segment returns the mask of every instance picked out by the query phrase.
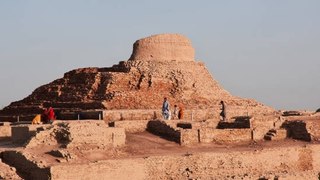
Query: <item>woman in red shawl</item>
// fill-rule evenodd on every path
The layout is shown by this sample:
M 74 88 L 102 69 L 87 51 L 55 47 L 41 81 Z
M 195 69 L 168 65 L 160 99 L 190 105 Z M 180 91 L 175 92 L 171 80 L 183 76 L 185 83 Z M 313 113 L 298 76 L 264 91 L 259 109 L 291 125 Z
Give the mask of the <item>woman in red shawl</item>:
M 51 124 L 55 119 L 55 115 L 54 111 L 52 107 L 50 107 L 48 111 L 48 119 Z

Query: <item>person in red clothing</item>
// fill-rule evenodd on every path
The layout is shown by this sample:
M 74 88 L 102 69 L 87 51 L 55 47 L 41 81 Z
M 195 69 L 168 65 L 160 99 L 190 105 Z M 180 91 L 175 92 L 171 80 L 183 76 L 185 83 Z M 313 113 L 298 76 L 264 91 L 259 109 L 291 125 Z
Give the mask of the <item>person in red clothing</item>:
M 54 111 L 52 107 L 51 106 L 48 110 L 48 119 L 49 123 L 52 123 L 55 119 L 55 115 Z
M 41 116 L 41 121 L 44 123 L 48 123 L 49 119 L 48 121 L 48 112 L 49 112 L 47 108 L 44 108 L 44 110 Z

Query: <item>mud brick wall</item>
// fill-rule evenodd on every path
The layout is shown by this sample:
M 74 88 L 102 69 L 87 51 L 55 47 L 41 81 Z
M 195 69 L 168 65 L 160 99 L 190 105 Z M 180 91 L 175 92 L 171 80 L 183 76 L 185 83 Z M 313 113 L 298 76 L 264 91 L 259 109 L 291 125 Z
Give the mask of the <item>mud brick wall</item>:
M 285 129 L 277 129 L 276 132 L 276 136 L 273 137 L 272 140 L 282 140 L 287 138 L 287 130 Z
M 108 111 L 103 111 L 103 119 L 106 121 L 114 121 L 131 120 L 150 120 L 160 118 L 162 117 L 161 112 L 160 110 L 106 110 Z
M 285 121 L 283 125 L 284 128 L 287 129 L 288 133 L 288 137 L 290 137 L 294 139 L 302 140 L 307 141 L 311 141 L 312 139 L 310 132 L 308 132 L 307 126 L 306 122 L 302 121 Z
M 30 138 L 36 134 L 38 126 L 39 127 L 41 127 L 41 125 L 19 125 L 17 126 L 11 126 L 12 138 L 13 143 L 20 143 L 22 144 L 29 140 Z
M 67 129 L 70 142 L 67 147 L 74 147 L 83 145 L 98 146 L 111 146 L 115 147 L 117 146 L 121 146 L 125 144 L 126 135 L 125 134 L 125 130 L 122 128 L 109 128 L 107 124 L 103 121 L 93 121 L 87 120 L 89 121 L 83 120 L 85 121 L 79 121 L 67 122 Z
M 320 170 L 320 154 L 319 156 L 320 147 L 315 145 L 304 147 L 279 147 L 270 149 L 268 148 L 257 151 L 241 151 L 241 152 L 229 150 L 225 152 L 196 153 L 185 155 L 151 156 L 151 157 L 116 160 L 107 160 L 94 163 L 79 165 L 80 164 L 70 165 L 57 165 L 50 168 L 51 176 L 52 180 L 59 179 L 77 179 L 80 177 L 84 179 L 134 179 L 138 180 L 153 179 L 258 179 L 261 177 L 269 177 L 266 179 L 275 179 L 275 177 L 289 179 L 318 179 L 318 173 Z
M 265 134 L 271 129 L 277 128 L 276 124 L 278 121 L 278 117 L 276 116 L 259 116 L 261 115 L 254 117 L 251 121 L 251 127 L 253 131 L 253 139 L 256 140 L 261 140 L 263 139 Z
M 199 134 L 200 136 L 200 130 L 196 129 L 181 129 L 180 132 L 181 133 L 180 138 L 180 144 L 183 145 L 190 145 L 198 143 L 200 143 L 200 139 Z
M 25 154 L 21 152 L 13 151 L 4 151 L 6 152 L 2 152 L 2 160 L 6 163 L 10 165 L 15 167 L 20 173 L 19 175 L 25 179 L 41 180 L 44 179 L 50 179 L 50 169 L 45 167 L 43 167 L 30 159 L 29 155 Z
M 284 122 L 283 127 L 287 129 L 288 133 L 288 136 L 294 139 L 297 139 L 306 141 L 319 140 L 320 138 L 320 124 L 319 120 L 307 120 L 303 121 L 299 120 L 294 120 L 292 121 L 288 121 Z
M 319 120 L 307 120 L 306 123 L 307 124 L 306 127 L 308 131 L 311 135 L 312 140 L 318 140 L 316 141 L 320 140 L 320 124 Z
M 148 125 L 147 126 L 147 130 L 152 133 L 160 136 L 165 138 L 169 140 L 176 141 L 174 142 L 180 143 L 180 139 L 181 135 L 180 131 L 174 127 L 172 127 L 167 124 L 163 121 L 156 120 L 154 121 L 149 121 Z
M 148 109 L 142 110 L 144 109 L 136 110 L 107 110 L 103 111 L 103 119 L 106 121 L 110 121 L 131 120 L 148 120 L 161 119 L 163 118 L 162 113 L 160 107 L 159 109 L 148 110 Z M 200 121 L 213 118 L 215 119 L 219 119 L 219 111 L 213 108 L 211 109 L 204 109 L 190 110 L 188 109 L 184 110 L 184 120 L 192 121 Z M 172 112 L 173 114 L 173 108 L 172 110 L 171 114 Z M 174 119 L 177 120 L 177 117 Z
M 118 128 L 122 128 L 126 130 L 124 131 L 127 133 L 135 133 L 142 132 L 147 130 L 147 126 L 149 122 L 148 120 L 133 120 L 131 121 L 117 121 L 109 123 L 110 126 Z
M 235 143 L 244 142 L 248 142 L 252 140 L 252 133 L 251 129 L 222 129 L 224 130 L 219 129 L 215 129 L 211 131 L 212 135 L 212 141 L 218 143 Z M 208 134 L 208 131 L 207 132 Z
M 216 129 L 211 127 L 209 128 L 201 128 L 200 131 L 200 142 L 209 143 L 213 141 L 214 133 L 212 132 Z
M 79 118 L 81 120 L 87 119 L 102 120 L 103 118 L 103 112 L 101 111 L 82 111 L 80 112 L 65 112 L 57 113 L 57 119 L 62 120 L 77 120 Z
M 77 180 L 81 177 L 80 179 L 117 179 L 121 179 L 125 180 L 126 179 L 143 180 L 148 179 L 146 172 L 145 164 L 143 159 L 134 159 L 136 160 L 128 159 L 122 160 L 115 160 L 105 161 L 87 164 L 71 165 L 57 165 L 50 168 L 51 178 L 53 180 Z
M 10 123 L 2 123 L 4 124 L 0 125 L 0 138 L 3 137 L 11 137 L 12 132 L 11 134 L 11 128 Z

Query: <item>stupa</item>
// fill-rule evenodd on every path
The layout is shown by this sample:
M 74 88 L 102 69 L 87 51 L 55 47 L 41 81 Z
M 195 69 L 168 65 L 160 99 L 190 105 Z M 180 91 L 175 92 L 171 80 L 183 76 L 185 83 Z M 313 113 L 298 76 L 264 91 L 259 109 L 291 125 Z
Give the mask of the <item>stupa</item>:
M 269 113 L 275 110 L 254 100 L 250 99 L 246 99 L 234 96 L 222 88 L 209 72 L 204 63 L 195 60 L 195 52 L 190 40 L 184 36 L 179 34 L 158 34 L 138 40 L 134 43 L 131 57 L 125 61 L 121 61 L 117 64 L 110 67 L 99 68 L 95 67 L 75 69 L 69 72 L 65 73 L 63 77 L 45 85 L 41 86 L 33 91 L 32 94 L 21 100 L 12 103 L 0 111 L 0 121 L 9 120 L 11 116 L 32 117 L 34 114 L 41 113 L 43 107 L 53 107 L 61 112 L 106 110 L 161 109 L 163 98 L 167 97 L 172 105 L 175 104 L 182 105 L 187 109 L 209 109 L 219 112 L 218 105 L 222 99 L 227 103 L 229 110 L 238 115 L 261 113 Z

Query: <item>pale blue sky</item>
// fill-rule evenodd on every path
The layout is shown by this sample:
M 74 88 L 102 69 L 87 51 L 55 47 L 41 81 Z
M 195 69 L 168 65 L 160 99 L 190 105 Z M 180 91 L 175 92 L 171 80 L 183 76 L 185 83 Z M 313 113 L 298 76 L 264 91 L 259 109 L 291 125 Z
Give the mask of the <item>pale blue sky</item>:
M 140 38 L 159 33 L 180 33 L 190 38 L 196 51 L 196 59 L 203 61 L 216 80 L 227 90 L 234 95 L 256 99 L 261 102 L 278 109 L 307 109 L 314 110 L 320 107 L 320 0 L 222 0 L 218 1 L 212 0 L 195 1 L 191 0 L 163 0 L 159 1 L 143 0 L 119 0 L 115 1 L 91 0 L 0 0 L 0 108 L 29 95 L 36 88 L 63 76 L 66 71 L 81 67 L 108 67 L 130 57 L 133 42 Z

